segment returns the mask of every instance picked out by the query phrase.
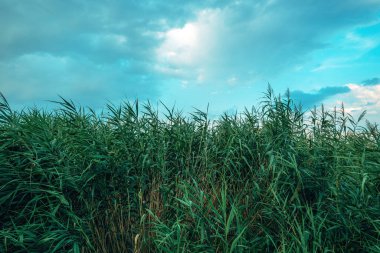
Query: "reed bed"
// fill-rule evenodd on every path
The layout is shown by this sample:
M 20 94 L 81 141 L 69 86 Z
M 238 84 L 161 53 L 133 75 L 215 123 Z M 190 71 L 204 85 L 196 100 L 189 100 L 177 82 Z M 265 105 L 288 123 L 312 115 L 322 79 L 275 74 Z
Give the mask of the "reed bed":
M 380 252 L 380 131 L 377 125 L 365 121 L 365 112 L 357 119 L 345 112 L 344 107 L 328 111 L 323 106 L 306 113 L 293 102 L 289 94 L 276 97 L 269 86 L 259 106 L 233 115 L 223 114 L 217 119 L 209 119 L 207 113 L 199 110 L 187 115 L 165 106 L 160 112 L 149 103 L 143 104 L 126 102 L 119 106 L 108 105 L 102 114 L 77 106 L 71 101 L 62 98 L 58 102 L 59 109 L 46 112 L 35 107 L 13 112 L 3 94 L 0 100 L 0 252 L 259 252 Z

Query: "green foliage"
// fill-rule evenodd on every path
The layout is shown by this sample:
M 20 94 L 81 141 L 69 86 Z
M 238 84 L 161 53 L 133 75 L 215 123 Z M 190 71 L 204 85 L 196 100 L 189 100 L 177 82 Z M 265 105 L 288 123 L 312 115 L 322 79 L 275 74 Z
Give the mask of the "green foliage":
M 376 124 L 362 123 L 365 112 L 356 120 L 342 108 L 327 111 L 324 107 L 307 112 L 294 104 L 288 92 L 285 97 L 275 96 L 270 86 L 259 107 L 233 115 L 224 114 L 216 120 L 209 119 L 207 113 L 197 110 L 187 117 L 173 108 L 164 107 L 163 117 L 151 104 L 125 103 L 119 106 L 108 105 L 107 110 L 100 115 L 91 110 L 78 107 L 71 101 L 61 98 L 58 111 L 46 112 L 34 108 L 18 112 L 12 111 L 2 93 L 0 100 L 0 252 L 380 252 L 380 131 Z

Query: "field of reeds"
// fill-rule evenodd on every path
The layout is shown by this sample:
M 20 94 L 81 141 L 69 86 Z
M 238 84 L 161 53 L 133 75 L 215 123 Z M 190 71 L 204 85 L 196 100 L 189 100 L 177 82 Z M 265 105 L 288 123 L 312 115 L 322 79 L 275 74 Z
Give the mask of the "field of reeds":
M 226 114 L 211 120 L 206 112 L 197 110 L 187 115 L 164 106 L 162 112 L 150 104 L 126 103 L 119 106 L 108 105 L 102 114 L 77 106 L 69 100 L 60 98 L 57 110 L 45 111 L 35 108 L 13 111 L 2 94 L 0 101 L 0 252 L 271 252 L 380 252 L 380 130 L 378 126 L 365 121 L 365 112 L 358 119 L 345 112 L 344 107 L 329 111 L 320 106 L 305 114 L 300 107 L 293 103 L 289 94 L 282 97 L 274 95 L 269 87 L 259 106 L 233 115 Z

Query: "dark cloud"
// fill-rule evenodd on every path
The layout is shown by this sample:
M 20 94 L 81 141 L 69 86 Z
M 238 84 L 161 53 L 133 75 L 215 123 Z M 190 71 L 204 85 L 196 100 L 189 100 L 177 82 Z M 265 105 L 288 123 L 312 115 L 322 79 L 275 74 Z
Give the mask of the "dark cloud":
M 349 87 L 345 86 L 328 86 L 330 87 L 325 87 L 320 89 L 315 92 L 311 93 L 304 92 L 299 90 L 296 90 L 291 92 L 291 96 L 294 100 L 295 102 L 300 103 L 301 103 L 304 108 L 308 108 L 312 107 L 316 105 L 327 98 L 335 95 L 340 94 L 346 93 L 350 91 Z
M 370 86 L 380 84 L 380 78 L 376 77 L 368 79 L 367 79 L 361 82 L 364 86 Z

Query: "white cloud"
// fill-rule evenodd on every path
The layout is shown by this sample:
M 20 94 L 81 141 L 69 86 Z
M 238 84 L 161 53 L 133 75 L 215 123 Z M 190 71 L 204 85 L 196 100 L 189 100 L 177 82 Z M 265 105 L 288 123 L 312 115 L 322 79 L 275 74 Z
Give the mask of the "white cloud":
M 317 67 L 313 69 L 312 68 L 312 72 L 318 72 L 330 69 L 341 68 L 348 67 L 351 65 L 346 62 L 349 62 L 353 60 L 348 58 L 335 57 L 333 58 L 329 58 L 325 60 Z
M 380 84 L 375 85 L 371 86 L 362 86 L 358 84 L 351 83 L 346 85 L 350 90 L 350 92 L 332 97 L 326 104 L 331 107 L 335 106 L 339 107 L 343 101 L 345 107 L 345 111 L 357 117 L 362 111 L 367 110 L 367 118 L 371 121 L 376 121 L 380 123 L 379 119 L 380 113 Z
M 346 38 L 348 41 L 349 42 L 348 45 L 357 49 L 365 50 L 369 50 L 377 46 L 378 43 L 374 39 L 366 37 L 360 36 L 359 35 L 352 32 L 346 34 Z
M 180 64 L 189 64 L 193 62 L 195 57 L 195 52 L 198 51 L 199 43 L 199 30 L 196 24 L 188 23 L 182 28 L 177 29 L 177 28 L 169 30 L 165 35 L 165 40 L 161 47 L 157 50 L 158 58 L 169 63 Z
M 361 86 L 357 84 L 347 84 L 350 89 L 354 97 L 360 99 L 360 101 L 367 103 L 374 103 L 380 106 L 380 84 L 375 85 L 371 86 Z
M 202 62 L 212 55 L 212 44 L 215 38 L 215 31 L 219 29 L 217 28 L 219 20 L 219 11 L 217 10 L 206 9 L 197 13 L 197 17 L 195 21 L 186 23 L 183 27 L 170 29 L 164 33 L 162 44 L 156 49 L 156 55 L 158 62 L 162 64 L 175 65 L 181 67 L 188 66 L 192 67 L 202 65 Z
M 180 74 L 182 78 L 190 79 L 198 83 L 202 83 L 210 78 L 213 64 L 216 55 L 215 50 L 217 43 L 224 43 L 221 41 L 217 41 L 221 28 L 221 13 L 219 9 L 205 9 L 198 12 L 194 21 L 188 22 L 181 28 L 173 28 L 164 32 L 163 41 L 156 50 L 156 57 L 159 67 L 155 68 L 162 73 L 176 75 Z
M 228 80 L 227 78 L 227 83 L 232 86 L 236 85 L 238 81 L 238 78 L 234 76 L 230 77 Z

